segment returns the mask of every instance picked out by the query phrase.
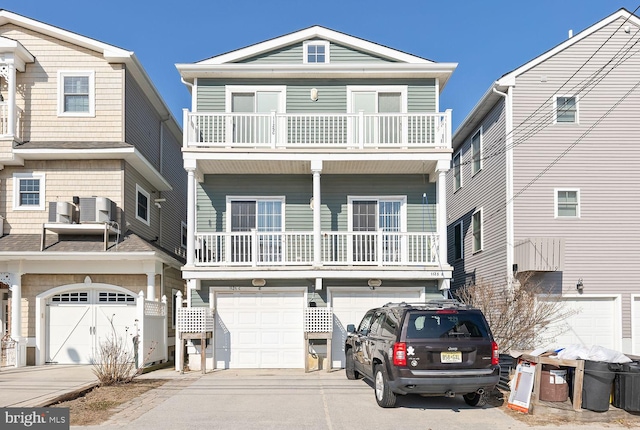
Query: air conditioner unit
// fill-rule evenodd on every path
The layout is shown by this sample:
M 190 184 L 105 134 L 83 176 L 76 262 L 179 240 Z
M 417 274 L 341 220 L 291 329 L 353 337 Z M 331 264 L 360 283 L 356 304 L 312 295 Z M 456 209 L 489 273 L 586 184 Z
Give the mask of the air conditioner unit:
M 106 222 L 115 221 L 116 213 L 116 206 L 114 202 L 107 198 L 103 197 L 90 197 L 88 198 L 80 198 L 79 201 L 80 222 Z
M 73 223 L 74 219 L 75 206 L 69 202 L 49 202 L 49 217 L 48 221 L 52 223 L 60 223 L 69 224 Z

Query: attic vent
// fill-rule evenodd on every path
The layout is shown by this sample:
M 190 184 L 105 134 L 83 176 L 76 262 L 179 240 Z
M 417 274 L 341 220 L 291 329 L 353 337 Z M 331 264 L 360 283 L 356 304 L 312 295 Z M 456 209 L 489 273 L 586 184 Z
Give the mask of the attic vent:
M 107 198 L 103 197 L 90 197 L 88 198 L 80 198 L 79 202 L 80 222 L 106 222 L 115 221 L 116 211 L 116 206 L 114 202 Z

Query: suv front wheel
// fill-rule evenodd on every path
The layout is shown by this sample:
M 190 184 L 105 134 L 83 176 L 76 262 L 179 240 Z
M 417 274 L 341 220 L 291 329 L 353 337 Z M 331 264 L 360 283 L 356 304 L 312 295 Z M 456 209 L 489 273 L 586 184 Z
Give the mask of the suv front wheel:
M 374 380 L 375 388 L 375 394 L 376 400 L 379 406 L 386 408 L 390 408 L 395 406 L 396 400 L 396 395 L 391 390 L 388 383 L 388 378 L 386 370 L 383 365 L 377 365 L 374 372 L 375 376 Z

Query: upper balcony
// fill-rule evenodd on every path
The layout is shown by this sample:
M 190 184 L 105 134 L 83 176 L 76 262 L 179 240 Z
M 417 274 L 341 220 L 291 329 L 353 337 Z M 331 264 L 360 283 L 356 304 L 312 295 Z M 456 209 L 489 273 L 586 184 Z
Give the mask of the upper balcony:
M 441 113 L 302 113 L 192 113 L 184 110 L 184 140 L 183 144 L 184 148 L 233 149 L 291 149 L 296 150 L 317 149 L 348 150 L 352 151 L 391 148 L 412 150 L 419 149 L 451 149 L 451 110 Z
M 10 115 L 9 110 L 9 102 L 5 101 L 0 101 L 0 138 L 13 138 L 18 141 L 22 140 L 21 139 L 21 134 L 22 126 L 21 122 L 23 114 L 23 110 L 16 106 L 16 121 L 13 127 L 10 127 L 11 123 Z

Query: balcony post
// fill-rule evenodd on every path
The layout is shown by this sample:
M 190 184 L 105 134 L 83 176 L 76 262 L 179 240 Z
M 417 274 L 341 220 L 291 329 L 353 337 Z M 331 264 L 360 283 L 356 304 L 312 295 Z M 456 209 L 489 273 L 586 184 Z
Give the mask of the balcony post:
M 447 249 L 447 229 L 446 206 L 446 173 L 447 169 L 436 169 L 437 179 L 436 178 L 437 191 L 437 231 L 439 240 L 438 245 L 439 252 L 438 253 L 438 258 L 441 265 L 448 264 Z
M 187 266 L 193 266 L 195 258 L 195 222 L 196 218 L 195 213 L 195 168 L 186 168 L 188 174 L 187 189 L 187 240 L 186 263 Z
M 365 122 L 364 111 L 360 110 L 358 117 L 358 130 L 359 148 L 362 149 L 364 148 L 365 126 Z
M 322 265 L 321 252 L 321 242 L 322 238 L 321 233 L 321 182 L 320 177 L 322 169 L 322 160 L 312 160 L 311 165 L 313 176 L 313 224 L 314 228 L 313 233 L 313 255 L 313 265 L 317 267 Z
M 270 129 L 270 142 L 273 149 L 275 149 L 277 145 L 277 122 L 276 111 L 271 111 L 271 115 L 270 122 L 271 120 Z
M 8 89 L 8 99 L 7 110 L 8 108 L 7 128 L 6 133 L 10 136 L 16 136 L 17 113 L 16 98 L 16 67 L 12 60 L 6 59 L 7 71 L 5 77 Z

